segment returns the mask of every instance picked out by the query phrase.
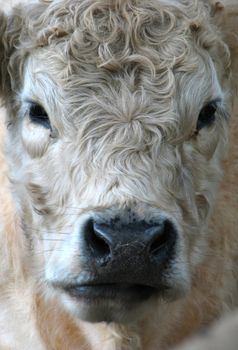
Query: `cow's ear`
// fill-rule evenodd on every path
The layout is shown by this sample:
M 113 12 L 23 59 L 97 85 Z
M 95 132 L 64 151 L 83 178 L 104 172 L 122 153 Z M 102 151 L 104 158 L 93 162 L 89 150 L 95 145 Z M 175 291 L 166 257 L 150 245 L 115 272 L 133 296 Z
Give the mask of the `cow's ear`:
M 223 37 L 224 42 L 229 46 L 231 57 L 231 66 L 233 78 L 233 82 L 235 85 L 237 91 L 238 87 L 238 0 L 226 0 L 222 1 L 210 0 L 212 2 L 211 7 L 212 5 L 212 15 L 216 23 L 219 27 Z
M 22 11 L 17 9 L 13 9 L 10 14 L 6 14 L 0 11 L 0 98 L 4 101 L 12 94 L 13 90 L 12 81 L 17 82 L 17 74 L 13 78 L 9 68 L 11 64 L 11 59 L 16 53 L 18 49 L 19 45 L 19 39 L 22 33 L 23 27 L 24 29 Z M 15 70 L 19 72 L 19 67 Z
M 6 76 L 7 67 L 6 60 L 7 54 L 6 49 L 5 38 L 7 27 L 7 16 L 2 12 L 0 12 L 0 94 L 2 98 L 3 92 L 6 87 L 7 82 L 6 81 L 7 77 Z

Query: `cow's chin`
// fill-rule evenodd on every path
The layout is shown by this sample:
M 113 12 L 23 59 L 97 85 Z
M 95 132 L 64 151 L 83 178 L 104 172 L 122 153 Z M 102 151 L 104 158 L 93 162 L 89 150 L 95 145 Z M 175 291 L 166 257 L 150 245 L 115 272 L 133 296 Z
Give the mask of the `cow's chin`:
M 113 322 L 118 323 L 127 323 L 134 322 L 143 318 L 155 301 L 155 299 L 161 298 L 169 301 L 177 299 L 180 296 L 174 291 L 167 291 L 167 293 L 161 293 L 155 288 L 146 286 L 125 284 L 108 284 L 106 285 L 101 285 L 67 286 L 58 291 L 60 294 L 61 300 L 65 308 L 75 317 L 84 321 L 95 323 L 98 322 L 105 322 L 109 323 Z

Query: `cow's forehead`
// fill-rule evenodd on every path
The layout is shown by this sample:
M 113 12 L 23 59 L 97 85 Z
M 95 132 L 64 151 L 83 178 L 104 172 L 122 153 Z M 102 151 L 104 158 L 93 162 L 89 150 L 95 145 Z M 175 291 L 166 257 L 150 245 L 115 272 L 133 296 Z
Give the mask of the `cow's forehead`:
M 52 118 L 63 117 L 75 123 L 74 127 L 87 117 L 92 121 L 109 118 L 111 122 L 124 122 L 143 117 L 147 122 L 165 118 L 175 119 L 186 114 L 185 107 L 189 110 L 193 110 L 195 120 L 205 102 L 222 96 L 213 60 L 208 49 L 210 45 L 216 46 L 216 33 L 208 23 L 208 13 L 199 2 L 165 2 L 156 0 L 140 1 L 121 1 L 110 2 L 103 0 L 95 1 L 66 1 L 63 14 L 60 2 L 53 2 L 45 12 L 45 21 L 48 29 L 35 34 L 38 43 L 28 59 L 25 71 L 25 82 L 23 86 L 23 99 L 32 99 L 43 104 Z M 196 16 L 202 12 L 200 23 L 196 23 Z M 204 29 L 210 35 L 203 36 Z M 64 119 L 62 127 L 68 123 Z
M 49 89 L 55 82 L 57 93 L 61 90 L 67 100 L 77 100 L 77 95 L 88 97 L 91 94 L 105 95 L 105 87 L 115 92 L 121 91 L 123 83 L 131 93 L 142 88 L 149 93 L 150 97 L 157 94 L 158 98 L 171 97 L 181 76 L 188 76 L 187 80 L 192 79 L 192 75 L 200 70 L 202 74 L 207 74 L 211 65 L 208 56 L 217 61 L 218 46 L 222 46 L 219 34 L 211 24 L 210 14 L 201 1 L 174 1 L 148 0 L 144 1 L 136 0 L 118 0 L 114 1 L 102 0 L 98 1 L 86 0 L 76 1 L 65 1 L 63 8 L 60 0 L 46 3 L 40 11 L 36 6 L 26 14 L 24 35 L 20 39 L 18 46 L 22 51 L 26 50 L 30 57 L 38 58 L 34 66 L 29 66 L 36 81 L 40 74 L 49 80 L 44 85 Z M 19 55 L 12 57 L 12 76 L 16 76 L 16 70 L 19 65 Z M 219 72 L 227 62 L 222 62 Z M 202 81 L 198 76 L 197 84 Z M 225 55 L 221 54 L 221 62 Z M 38 14 L 43 11 L 42 15 Z
M 199 10 L 193 1 L 187 6 L 177 3 L 173 6 L 166 4 L 162 1 L 153 0 L 147 1 L 115 1 L 111 2 L 101 0 L 96 2 L 92 1 L 84 1 L 72 2 L 73 10 L 69 11 L 70 1 L 64 4 L 65 11 L 62 15 L 62 7 L 56 3 L 45 10 L 43 25 L 47 25 L 47 30 L 37 31 L 37 24 L 35 28 L 35 32 L 31 39 L 38 48 L 50 46 L 54 48 L 55 58 L 54 64 L 65 63 L 66 67 L 62 72 L 62 76 L 66 76 L 80 69 L 92 73 L 95 67 L 105 68 L 112 72 L 120 72 L 122 68 L 131 70 L 131 66 L 138 65 L 142 70 L 148 69 L 153 74 L 177 67 L 184 64 L 194 41 L 194 22 Z M 204 10 L 204 26 L 206 18 L 207 14 Z

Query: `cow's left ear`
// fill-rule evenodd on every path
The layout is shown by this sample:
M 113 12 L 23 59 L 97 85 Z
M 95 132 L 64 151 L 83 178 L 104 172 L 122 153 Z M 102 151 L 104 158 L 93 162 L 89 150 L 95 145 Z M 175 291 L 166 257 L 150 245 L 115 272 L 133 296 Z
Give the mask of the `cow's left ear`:
M 216 24 L 220 28 L 224 41 L 229 47 L 231 55 L 231 65 L 233 77 L 233 80 L 236 86 L 236 89 L 238 89 L 238 0 L 226 0 L 222 1 L 210 0 L 212 12 L 211 14 Z

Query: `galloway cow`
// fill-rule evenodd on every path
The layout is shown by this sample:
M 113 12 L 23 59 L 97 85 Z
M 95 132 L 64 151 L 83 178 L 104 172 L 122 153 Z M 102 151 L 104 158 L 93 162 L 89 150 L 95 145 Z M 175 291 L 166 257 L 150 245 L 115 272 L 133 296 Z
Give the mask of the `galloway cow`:
M 0 349 L 69 350 L 163 350 L 177 344 L 187 336 L 201 329 L 238 304 L 237 269 L 238 255 L 237 186 L 238 164 L 235 146 L 231 146 L 228 159 L 223 163 L 228 147 L 229 129 L 232 129 L 232 140 L 237 143 L 237 122 L 231 118 L 236 87 L 236 58 L 238 49 L 238 1 L 228 5 L 199 0 L 43 0 L 20 5 L 0 15 L 0 92 L 6 111 L 6 132 L 5 153 L 8 165 L 1 173 L 0 320 Z M 225 173 L 222 189 L 218 195 L 224 169 Z

